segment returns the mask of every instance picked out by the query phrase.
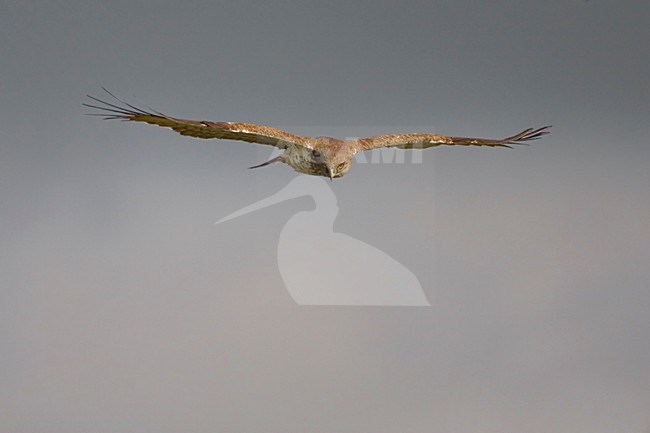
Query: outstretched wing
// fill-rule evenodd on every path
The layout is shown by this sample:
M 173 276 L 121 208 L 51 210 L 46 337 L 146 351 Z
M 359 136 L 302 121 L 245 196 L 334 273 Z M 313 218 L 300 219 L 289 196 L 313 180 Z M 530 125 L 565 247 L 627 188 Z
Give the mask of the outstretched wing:
M 142 122 L 172 129 L 182 135 L 205 139 L 227 139 L 274 146 L 283 149 L 290 145 L 296 145 L 311 148 L 307 138 L 287 133 L 271 127 L 245 123 L 200 121 L 180 119 L 168 116 L 152 109 L 144 110 L 123 101 L 104 88 L 103 90 L 116 100 L 115 104 L 87 95 L 94 103 L 84 103 L 83 105 L 101 111 L 90 114 L 104 116 L 104 119 L 117 119 L 125 121 Z
M 359 151 L 363 151 L 383 147 L 394 147 L 402 149 L 422 149 L 436 146 L 445 145 L 476 146 L 503 147 L 511 148 L 513 144 L 524 144 L 529 141 L 538 139 L 549 133 L 550 126 L 546 126 L 538 129 L 529 128 L 518 134 L 500 140 L 476 138 L 456 137 L 417 133 L 409 134 L 398 134 L 382 135 L 363 138 L 358 140 Z

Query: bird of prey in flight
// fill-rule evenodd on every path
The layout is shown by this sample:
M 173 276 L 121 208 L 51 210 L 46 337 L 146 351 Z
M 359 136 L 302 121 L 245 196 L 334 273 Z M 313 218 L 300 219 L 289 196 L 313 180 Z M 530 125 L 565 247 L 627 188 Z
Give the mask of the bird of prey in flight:
M 286 163 L 296 171 L 305 174 L 327 177 L 331 179 L 341 177 L 349 171 L 352 159 L 356 153 L 384 147 L 391 147 L 401 149 L 421 149 L 443 145 L 505 147 L 511 148 L 514 144 L 524 144 L 529 141 L 537 139 L 549 133 L 550 125 L 536 129 L 530 128 L 512 136 L 502 139 L 492 139 L 457 137 L 420 133 L 392 134 L 342 140 L 329 137 L 310 137 L 295 135 L 267 126 L 236 122 L 219 122 L 188 120 L 171 117 L 152 109 L 144 110 L 121 100 L 107 90 L 102 89 L 115 100 L 113 104 L 87 94 L 93 102 L 82 105 L 101 111 L 93 114 L 102 116 L 106 119 L 117 119 L 127 121 L 142 122 L 172 129 L 182 135 L 205 139 L 226 139 L 273 146 L 283 150 L 282 154 L 266 162 L 249 168 L 258 168 L 277 162 Z

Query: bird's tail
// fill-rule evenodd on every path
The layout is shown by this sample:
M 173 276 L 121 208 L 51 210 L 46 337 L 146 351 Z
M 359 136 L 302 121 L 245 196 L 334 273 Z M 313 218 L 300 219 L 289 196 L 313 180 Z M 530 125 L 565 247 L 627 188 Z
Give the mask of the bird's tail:
M 272 159 L 261 164 L 249 167 L 249 169 L 253 169 L 263 167 L 271 164 L 276 162 L 280 162 L 281 160 L 282 155 L 278 155 L 277 157 L 273 158 Z

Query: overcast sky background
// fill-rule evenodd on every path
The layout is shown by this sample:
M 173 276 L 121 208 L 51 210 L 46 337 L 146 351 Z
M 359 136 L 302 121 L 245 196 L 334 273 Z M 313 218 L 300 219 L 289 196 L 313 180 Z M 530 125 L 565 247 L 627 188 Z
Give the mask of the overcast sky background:
M 650 98 L 649 3 L 638 1 L 471 2 L 127 1 L 106 2 L 3 0 L 0 11 L 0 432 L 465 432 L 650 432 Z M 441 148 L 426 151 L 421 164 L 355 164 L 347 176 L 332 183 L 340 211 L 333 229 L 385 251 L 416 274 L 432 307 L 307 307 L 295 305 L 284 285 L 275 259 L 280 231 L 294 213 L 314 209 L 314 200 L 304 196 L 215 227 L 218 219 L 282 189 L 297 175 L 285 165 L 245 170 L 269 157 L 269 149 L 244 143 L 192 140 L 152 126 L 107 122 L 84 115 L 84 94 L 101 95 L 101 85 L 176 117 L 261 123 L 311 135 L 355 136 L 416 130 L 452 135 L 503 137 L 530 126 L 554 125 L 551 136 L 517 150 Z

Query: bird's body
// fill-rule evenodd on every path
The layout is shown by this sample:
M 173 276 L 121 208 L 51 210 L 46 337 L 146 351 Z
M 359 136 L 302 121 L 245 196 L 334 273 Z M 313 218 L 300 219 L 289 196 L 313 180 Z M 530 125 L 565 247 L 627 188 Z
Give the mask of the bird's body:
M 342 140 L 330 137 L 314 137 L 311 141 L 310 149 L 303 146 L 289 145 L 280 156 L 279 160 L 285 163 L 291 167 L 297 172 L 310 175 L 329 177 L 335 178 L 343 176 L 349 168 L 349 163 L 356 152 L 355 142 L 351 140 Z
M 477 138 L 455 137 L 421 133 L 381 135 L 363 138 L 342 140 L 330 137 L 308 137 L 295 135 L 267 126 L 235 122 L 216 122 L 187 120 L 170 117 L 154 110 L 146 111 L 120 100 L 111 93 L 104 89 L 110 95 L 121 105 L 113 104 L 88 95 L 94 101 L 103 105 L 84 104 L 85 106 L 103 111 L 95 114 L 101 115 L 108 119 L 115 119 L 147 123 L 169 128 L 183 135 L 206 139 L 229 139 L 274 146 L 283 150 L 282 154 L 264 163 L 250 168 L 262 167 L 276 162 L 285 163 L 298 172 L 310 175 L 329 177 L 331 179 L 341 177 L 348 172 L 354 155 L 359 152 L 385 147 L 392 147 L 402 149 L 421 149 L 444 145 L 506 147 L 537 139 L 548 133 L 549 126 L 536 129 L 530 128 L 510 137 L 499 140 Z

